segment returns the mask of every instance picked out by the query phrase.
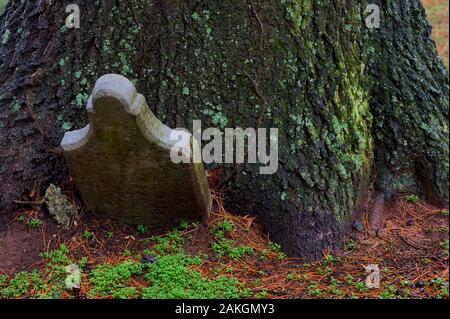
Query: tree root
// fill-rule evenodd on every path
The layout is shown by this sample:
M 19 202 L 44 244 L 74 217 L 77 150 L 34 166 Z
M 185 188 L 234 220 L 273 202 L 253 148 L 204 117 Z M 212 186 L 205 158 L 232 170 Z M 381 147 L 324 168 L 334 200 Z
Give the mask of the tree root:
M 375 197 L 372 207 L 369 213 L 369 225 L 371 230 L 377 234 L 378 234 L 382 227 L 383 223 L 383 213 L 387 199 L 387 194 L 383 192 L 379 192 Z

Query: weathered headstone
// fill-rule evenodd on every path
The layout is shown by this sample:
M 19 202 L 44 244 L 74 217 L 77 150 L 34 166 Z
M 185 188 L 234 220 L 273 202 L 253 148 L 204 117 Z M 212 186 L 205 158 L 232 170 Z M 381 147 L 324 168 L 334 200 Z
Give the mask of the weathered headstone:
M 171 161 L 170 152 L 176 141 L 170 139 L 172 130 L 160 122 L 150 110 L 144 97 L 136 92 L 134 85 L 123 76 L 111 74 L 101 77 L 96 84 L 87 106 L 91 124 L 80 130 L 66 133 L 61 144 L 72 175 L 76 185 L 86 206 L 97 215 L 117 219 L 135 225 L 143 224 L 156 227 L 174 224 L 180 220 L 191 220 L 208 219 L 211 203 L 211 198 L 203 164 L 175 164 Z M 189 135 L 187 141 L 193 148 L 192 154 L 199 151 L 198 144 L 189 133 L 182 133 Z

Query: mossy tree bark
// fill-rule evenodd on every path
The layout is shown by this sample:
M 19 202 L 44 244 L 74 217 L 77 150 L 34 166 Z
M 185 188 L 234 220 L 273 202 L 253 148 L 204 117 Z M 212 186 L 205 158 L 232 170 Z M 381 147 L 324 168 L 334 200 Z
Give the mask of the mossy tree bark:
M 374 116 L 374 133 L 378 175 L 376 186 L 381 190 L 391 193 L 403 191 L 410 191 L 422 193 L 433 203 L 440 206 L 448 206 L 449 190 L 449 133 L 448 129 L 449 93 L 448 71 L 436 56 L 435 44 L 431 38 L 431 28 L 426 19 L 423 7 L 420 1 L 388 1 L 384 6 L 384 17 L 381 30 L 373 34 L 373 45 L 376 50 L 369 70 L 375 82 L 371 109 Z
M 191 128 L 193 119 L 202 119 L 204 127 L 279 127 L 280 165 L 278 172 L 272 176 L 259 175 L 257 165 L 225 166 L 223 181 L 227 205 L 232 212 L 257 215 L 260 222 L 289 255 L 318 259 L 326 249 L 341 249 L 350 222 L 373 181 L 381 192 L 393 192 L 413 186 L 441 205 L 448 204 L 448 73 L 437 56 L 423 8 L 419 0 L 382 1 L 381 29 L 368 30 L 364 24 L 366 4 L 360 1 L 266 0 L 239 1 L 153 0 L 78 1 L 82 13 L 80 30 L 64 28 L 66 6 L 73 1 L 27 1 L 11 0 L 0 23 L 0 147 L 0 204 L 3 218 L 14 208 L 13 200 L 18 198 L 40 178 L 46 183 L 67 181 L 68 173 L 64 160 L 57 149 L 65 129 L 83 127 L 87 122 L 85 104 L 96 79 L 104 73 L 120 73 L 135 81 L 156 116 L 168 126 Z

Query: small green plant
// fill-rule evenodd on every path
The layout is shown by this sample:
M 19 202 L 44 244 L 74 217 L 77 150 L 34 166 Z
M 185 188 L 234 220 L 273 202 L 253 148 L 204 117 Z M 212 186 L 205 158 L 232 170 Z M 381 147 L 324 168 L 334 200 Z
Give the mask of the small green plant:
M 70 131 L 72 127 L 72 125 L 68 122 L 63 122 L 62 127 L 61 127 L 64 132 Z
M 319 275 L 324 276 L 330 276 L 333 272 L 331 268 L 329 267 L 318 267 L 317 270 L 316 270 Z
M 387 289 L 380 293 L 379 298 L 380 299 L 396 299 L 396 293 L 397 289 L 396 286 L 392 285 L 390 285 Z
M 47 253 L 42 253 L 41 256 L 47 263 L 45 270 L 45 274 L 50 275 L 51 273 L 51 280 L 53 284 L 50 293 L 49 297 L 56 298 L 60 295 L 60 291 L 64 290 L 64 281 L 67 276 L 66 271 L 66 266 L 73 264 L 69 256 L 69 251 L 66 245 L 62 244 L 58 249 Z
M 279 254 L 278 252 L 277 259 L 280 261 L 285 260 L 287 257 L 287 255 L 281 252 Z
M 232 246 L 233 242 L 230 240 L 220 240 L 222 241 L 212 243 L 212 246 L 213 250 L 217 256 L 217 257 L 221 258 L 227 255 L 228 253 L 232 248 Z
M 111 239 L 114 237 L 114 233 L 112 231 L 108 231 L 105 236 L 106 238 Z
M 328 254 L 324 257 L 324 260 L 323 260 L 325 264 L 332 264 L 340 262 L 340 259 L 337 257 L 332 256 L 334 255 Z
M 188 96 L 190 95 L 190 91 L 189 87 L 184 87 L 182 93 L 184 94 L 182 95 Z
M 47 259 L 48 263 L 52 265 L 59 265 L 66 266 L 72 263 L 68 255 L 69 251 L 66 245 L 62 244 L 58 249 L 48 253 L 42 253 L 41 256 L 42 258 Z
M 224 239 L 226 234 L 227 234 L 231 233 L 234 229 L 234 225 L 232 221 L 228 220 L 224 220 L 224 221 L 220 223 L 214 228 L 214 232 L 215 236 L 219 239 Z
M 21 107 L 21 105 L 18 101 L 14 101 L 14 103 L 12 105 L 12 109 L 16 112 L 20 111 Z M 8 34 L 6 31 L 5 35 Z
M 231 233 L 234 229 L 234 223 L 232 221 L 228 220 L 224 220 L 223 222 L 217 225 L 217 228 L 221 230 L 222 230 L 227 233 Z
M 424 265 L 430 265 L 432 262 L 432 260 L 428 258 L 422 258 L 422 261 Z
M 8 281 L 8 276 L 6 275 L 0 275 L 0 287 L 1 289 L 4 285 L 5 287 Z
M 33 292 L 39 297 L 41 298 L 45 298 L 49 289 L 49 288 L 42 275 L 42 274 L 36 270 L 31 273 L 30 274 L 31 283 Z
M 28 276 L 28 273 L 24 272 L 20 272 L 15 275 L 13 279 L 11 279 L 8 285 L 0 290 L 0 295 L 4 298 L 18 298 L 23 296 L 28 293 L 30 286 L 30 280 Z
M 336 296 L 340 297 L 344 295 L 344 294 L 340 288 L 342 284 L 340 281 L 333 277 L 330 277 L 330 283 L 328 289 L 329 293 Z
M 142 290 L 142 299 L 227 299 L 231 298 L 234 299 L 243 297 L 247 295 L 249 291 L 244 287 L 234 278 L 224 276 L 220 276 L 214 279 L 203 277 L 200 272 L 191 268 L 202 263 L 201 257 L 190 257 L 182 253 L 174 255 L 161 256 L 149 269 L 148 273 L 145 275 L 145 279 L 149 282 L 150 286 Z
M 344 292 L 340 289 L 336 287 L 329 287 L 328 290 L 330 294 L 338 297 L 342 297 L 344 294 Z
M 83 237 L 87 240 L 89 240 L 93 238 L 94 237 L 93 233 L 89 231 L 85 231 L 83 234 Z
M 131 251 L 129 249 L 125 249 L 123 253 L 124 258 L 125 257 L 128 257 L 132 255 Z
M 415 204 L 419 202 L 419 197 L 417 195 L 413 194 L 405 196 L 405 200 L 408 202 L 413 203 Z
M 126 287 L 119 289 L 114 293 L 112 297 L 116 299 L 136 299 L 138 296 L 138 292 L 136 288 L 134 287 Z
M 287 280 L 292 281 L 302 281 L 303 277 L 302 275 L 294 273 L 289 273 L 287 276 Z
M 281 251 L 281 246 L 278 244 L 271 242 L 269 242 L 269 247 L 271 248 L 272 252 L 276 253 L 280 253 Z
M 354 283 L 354 277 L 351 275 L 347 275 L 345 278 L 346 283 L 349 285 L 353 285 Z
M 252 247 L 246 246 L 240 246 L 234 247 L 234 243 L 232 240 L 224 239 L 220 241 L 212 243 L 212 247 L 217 257 L 222 258 L 226 256 L 230 257 L 232 259 L 240 259 L 246 256 L 251 256 L 255 253 Z
M 88 262 L 88 258 L 87 257 L 83 257 L 79 260 L 78 265 L 80 269 L 80 270 L 84 270 Z
M 407 280 L 402 280 L 400 283 L 401 287 L 411 287 L 411 282 Z
M 263 289 L 257 293 L 255 297 L 257 299 L 264 299 L 268 298 L 268 293 L 267 289 Z
M 147 229 L 147 227 L 146 226 L 141 224 L 142 225 L 138 225 L 137 227 L 137 231 L 142 235 L 146 233 Z
M 124 299 L 136 298 L 137 294 L 136 288 L 127 286 L 127 281 L 135 275 L 141 275 L 143 271 L 143 267 L 140 263 L 130 260 L 114 266 L 109 264 L 104 264 L 99 266 L 93 270 L 90 277 L 90 281 L 93 287 L 89 292 L 89 297 L 110 297 Z
M 181 220 L 179 225 L 179 229 L 180 231 L 184 231 L 188 229 L 190 226 L 190 224 L 185 220 Z
M 294 281 L 297 277 L 296 274 L 290 273 L 289 273 L 286 278 L 286 279 L 290 281 Z
M 200 17 L 198 13 L 196 12 L 194 12 L 191 16 L 194 21 L 197 22 L 200 20 Z
M 354 284 L 356 289 L 360 292 L 363 293 L 368 292 L 368 289 L 365 283 L 363 282 L 357 282 Z
M 234 248 L 229 252 L 229 254 L 230 258 L 235 259 L 240 259 L 244 257 L 245 256 L 252 256 L 254 252 L 253 248 L 252 248 L 248 246 L 239 246 Z
M 41 224 L 43 224 L 41 220 L 37 218 L 32 218 L 28 223 L 28 225 L 29 227 L 34 229 L 39 228 L 43 225 Z
M 437 297 L 441 299 L 448 299 L 449 297 L 449 282 L 447 281 L 443 278 L 438 278 L 431 281 L 431 285 L 432 285 L 438 289 L 440 289 L 440 292 L 438 296 Z
M 308 286 L 308 294 L 313 297 L 321 297 L 323 295 L 323 291 L 318 287 L 317 283 L 314 283 Z
M 449 210 L 448 209 L 446 210 L 442 210 L 440 213 L 442 216 L 449 217 Z
M 348 251 L 353 251 L 357 249 L 357 243 L 353 240 L 352 239 L 350 240 L 346 243 L 345 248 Z
M 269 246 L 272 252 L 276 253 L 278 254 L 277 259 L 281 261 L 287 258 L 287 255 L 282 252 L 281 251 L 281 245 L 271 242 L 269 242 Z
M 259 256 L 260 260 L 264 260 L 263 261 L 267 259 L 268 251 L 264 249 L 259 252 Z
M 333 277 L 331 277 L 330 280 L 330 285 L 333 287 L 337 287 L 341 285 L 341 282 Z
M 441 289 L 441 293 L 439 295 L 440 298 L 445 299 L 449 299 L 449 284 L 447 281 L 446 285 L 442 286 Z
M 156 242 L 154 249 L 156 253 L 161 255 L 168 254 L 176 254 L 184 251 L 183 246 L 184 240 L 180 231 L 176 230 L 162 237 L 154 237 L 150 239 Z

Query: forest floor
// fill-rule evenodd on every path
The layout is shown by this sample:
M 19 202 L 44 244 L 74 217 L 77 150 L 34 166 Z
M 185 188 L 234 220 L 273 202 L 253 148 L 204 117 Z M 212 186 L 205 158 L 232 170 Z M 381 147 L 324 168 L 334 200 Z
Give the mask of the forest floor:
M 448 210 L 440 210 L 422 201 L 415 195 L 400 195 L 388 205 L 384 213 L 385 221 L 381 230 L 376 234 L 369 231 L 364 217 L 361 221 L 366 230 L 353 230 L 343 250 L 337 253 L 326 253 L 322 260 L 310 263 L 286 257 L 280 250 L 262 231 L 253 217 L 232 215 L 225 211 L 220 193 L 214 192 L 214 210 L 208 224 L 190 224 L 182 222 L 174 228 L 152 231 L 143 226 L 133 227 L 118 222 L 99 220 L 80 210 L 70 231 L 58 227 L 46 212 L 44 206 L 27 209 L 17 213 L 8 230 L 0 240 L 0 298 L 234 298 L 378 298 L 387 299 L 410 298 L 449 298 L 449 223 Z M 380 270 L 380 288 L 370 289 L 366 285 L 367 265 L 377 265 Z M 68 289 L 73 272 L 77 267 L 81 269 L 81 288 Z M 65 194 L 73 198 L 72 185 L 65 188 Z

